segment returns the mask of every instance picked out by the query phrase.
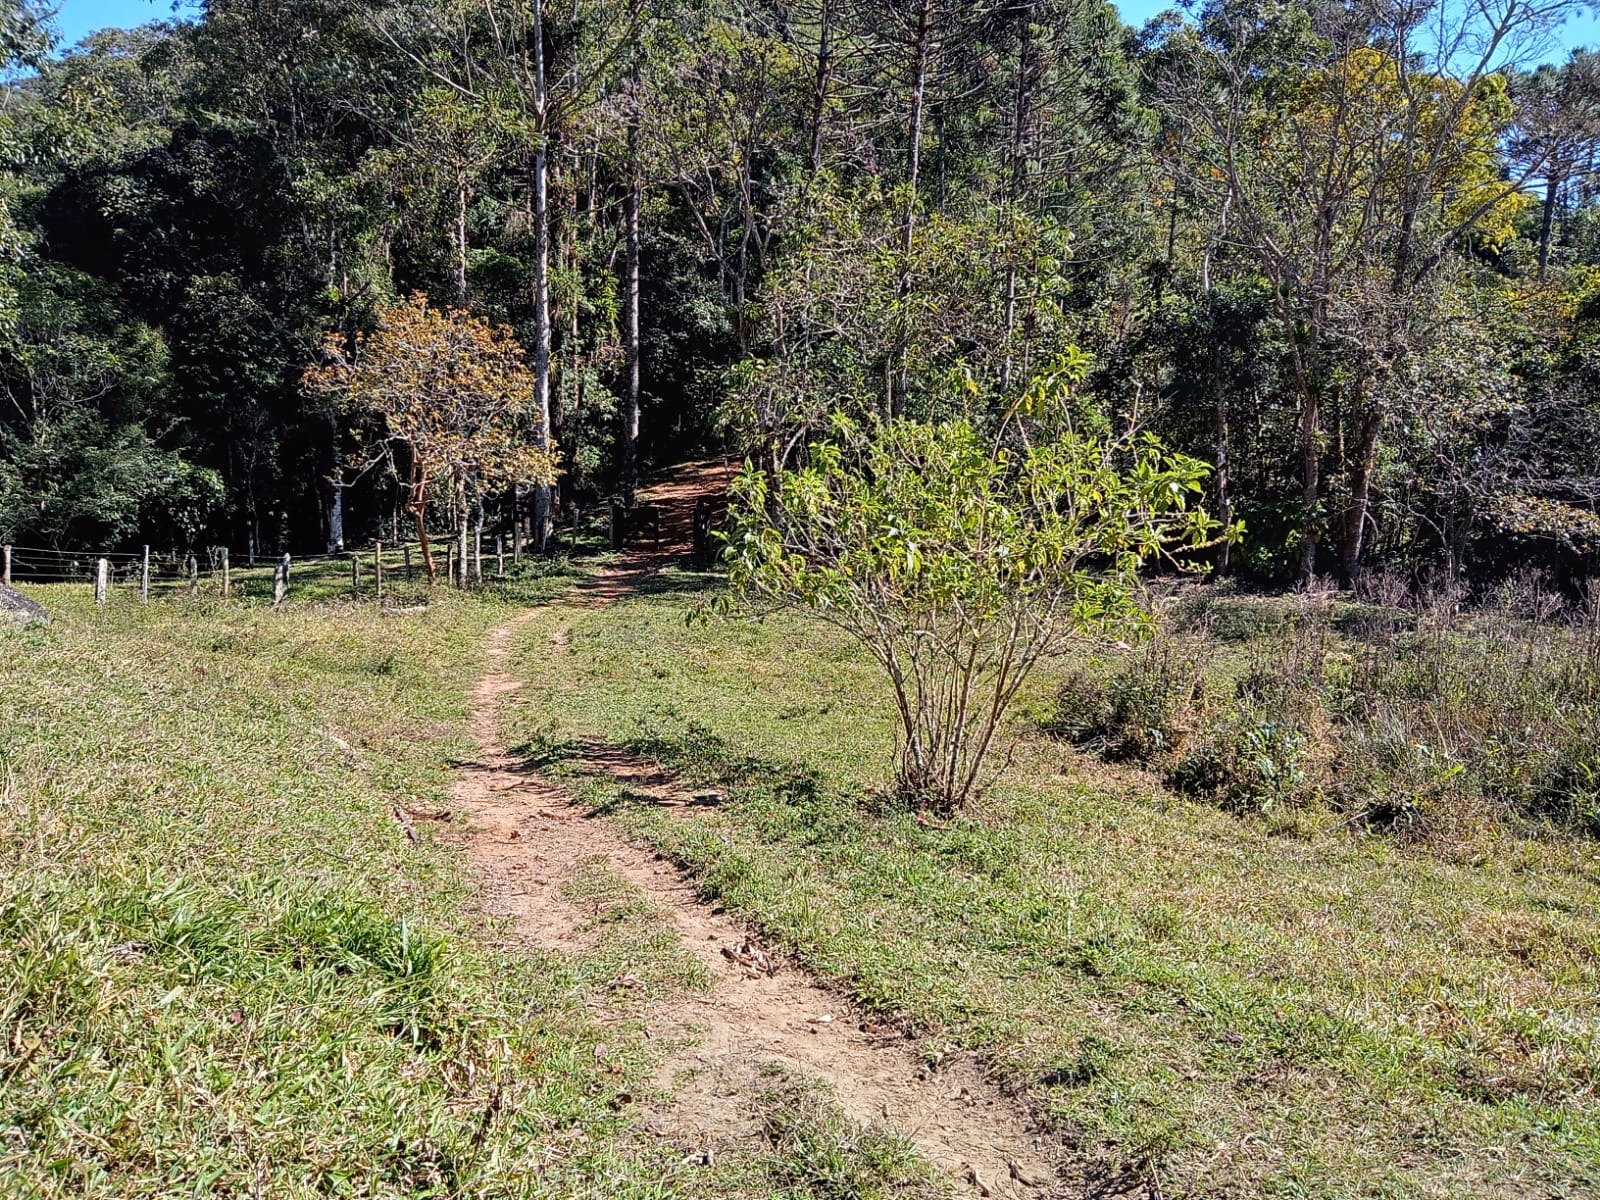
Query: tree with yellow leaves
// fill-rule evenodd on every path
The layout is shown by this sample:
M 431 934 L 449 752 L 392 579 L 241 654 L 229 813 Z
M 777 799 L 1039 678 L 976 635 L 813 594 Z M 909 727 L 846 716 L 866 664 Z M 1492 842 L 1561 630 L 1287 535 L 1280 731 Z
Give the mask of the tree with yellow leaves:
M 1194 187 L 1210 195 L 1219 214 L 1217 254 L 1239 254 L 1267 283 L 1286 352 L 1285 377 L 1300 407 L 1300 575 L 1304 582 L 1317 570 L 1321 542 L 1346 583 L 1359 574 L 1364 542 L 1374 523 L 1370 494 L 1384 435 L 1404 397 L 1408 358 L 1448 331 L 1449 295 L 1467 248 L 1493 254 L 1514 236 L 1516 218 L 1534 202 L 1529 190 L 1545 162 L 1530 158 L 1508 175 L 1501 150 L 1514 116 L 1506 75 L 1575 4 L 1566 0 L 1456 7 L 1437 0 L 1394 6 L 1361 0 L 1314 9 L 1212 0 L 1186 53 L 1176 54 L 1164 83 L 1166 111 L 1199 161 Z
M 379 309 L 376 329 L 351 341 L 334 332 L 324 342 L 322 363 L 306 371 L 306 389 L 331 396 L 349 411 L 374 415 L 384 423 L 380 454 L 399 455 L 429 583 L 437 579 L 426 528 L 427 510 L 437 484 L 447 484 L 456 495 L 463 523 L 467 488 L 494 483 L 533 482 L 549 486 L 560 475 L 557 454 L 541 443 L 535 374 L 526 366 L 525 353 L 508 328 L 493 326 L 463 311 L 435 309 L 421 293 Z

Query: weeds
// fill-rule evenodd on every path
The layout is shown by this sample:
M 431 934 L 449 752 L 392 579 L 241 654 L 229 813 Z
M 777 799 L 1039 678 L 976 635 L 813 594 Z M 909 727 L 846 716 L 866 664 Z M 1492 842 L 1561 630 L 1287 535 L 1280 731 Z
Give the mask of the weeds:
M 864 1127 L 846 1118 L 824 1089 L 774 1068 L 766 1072 L 760 1100 L 764 1133 L 770 1146 L 769 1167 L 772 1176 L 809 1200 L 934 1200 L 945 1193 L 926 1164 L 918 1159 L 907 1140 L 877 1127 Z
M 1412 837 L 1461 835 L 1489 824 L 1548 826 L 1600 837 L 1600 685 L 1591 620 L 1557 624 L 1564 602 L 1536 577 L 1503 585 L 1481 608 L 1464 612 L 1460 595 L 1449 590 L 1414 596 L 1395 579 L 1379 578 L 1363 603 L 1334 602 L 1325 593 L 1276 603 L 1276 618 L 1260 617 L 1274 602 L 1213 597 L 1199 604 L 1190 597 L 1164 631 L 1116 667 L 1080 668 L 1060 686 L 1053 727 L 1111 760 L 1148 764 L 1179 792 L 1212 800 L 1233 811 L 1263 813 L 1322 800 L 1366 826 Z M 1234 608 L 1241 605 L 1257 634 L 1227 653 L 1212 637 L 1219 626 L 1237 632 Z

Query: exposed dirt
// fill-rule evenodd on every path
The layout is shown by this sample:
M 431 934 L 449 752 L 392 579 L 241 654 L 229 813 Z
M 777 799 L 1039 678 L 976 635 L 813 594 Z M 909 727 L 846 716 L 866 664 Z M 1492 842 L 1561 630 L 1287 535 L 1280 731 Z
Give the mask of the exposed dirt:
M 488 640 L 489 668 L 473 692 L 472 728 L 482 759 L 466 767 L 453 795 L 469 819 L 468 848 L 483 877 L 491 910 L 512 918 L 519 933 L 537 948 L 581 950 L 587 918 L 561 895 L 561 886 L 581 866 L 600 862 L 641 889 L 688 949 L 705 963 L 714 981 L 708 992 L 677 997 L 649 1016 L 650 1032 L 675 1046 L 661 1081 L 673 1100 L 650 1118 L 658 1131 L 696 1150 L 756 1134 L 758 1116 L 753 1096 L 762 1066 L 773 1062 L 830 1084 L 840 1108 L 858 1122 L 895 1128 L 953 1179 L 962 1195 L 1051 1197 L 1069 1194 L 1054 1141 L 1038 1133 L 1025 1105 L 989 1083 L 970 1055 L 946 1055 L 930 1066 L 934 1050 L 861 1012 L 792 963 L 763 949 L 740 922 L 700 898 L 694 885 L 654 850 L 630 841 L 612 824 L 574 807 L 566 793 L 508 754 L 499 735 L 499 702 L 520 685 L 503 664 L 530 612 L 493 631 Z M 685 552 L 695 499 L 726 481 L 721 466 L 684 469 L 640 498 L 663 506 L 662 545 L 628 554 L 571 603 L 599 606 L 626 594 Z M 707 802 L 650 764 L 612 747 L 585 745 L 581 768 L 626 780 L 632 789 L 674 806 Z

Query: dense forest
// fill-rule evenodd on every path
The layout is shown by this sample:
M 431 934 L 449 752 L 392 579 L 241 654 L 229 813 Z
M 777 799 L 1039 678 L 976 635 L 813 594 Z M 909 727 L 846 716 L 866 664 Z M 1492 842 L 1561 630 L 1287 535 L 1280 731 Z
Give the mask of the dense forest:
M 435 505 L 469 502 L 501 525 L 526 501 L 536 534 L 633 487 L 649 466 L 716 451 L 781 471 L 839 414 L 1001 419 L 1044 377 L 1071 387 L 1077 420 L 1108 428 L 1136 425 L 1210 465 L 1208 509 L 1243 535 L 1214 549 L 1215 567 L 1264 584 L 1333 576 L 1350 586 L 1387 573 L 1485 579 L 1530 566 L 1579 579 L 1600 534 L 1600 206 L 1593 183 L 1600 135 L 1600 59 L 1551 49 L 1569 3 L 1216 0 L 1130 30 L 1105 0 L 577 0 L 544 8 L 539 0 L 208 0 L 199 19 L 100 33 L 74 49 L 57 47 L 45 12 L 13 0 L 6 11 L 0 350 L 0 540 L 58 548 L 229 544 L 237 555 L 339 548 L 385 534 L 411 505 L 405 452 L 387 452 L 380 421 L 313 383 L 330 359 L 413 302 L 508 328 L 530 373 L 531 437 L 552 439 L 562 472 L 552 489 L 465 464 Z

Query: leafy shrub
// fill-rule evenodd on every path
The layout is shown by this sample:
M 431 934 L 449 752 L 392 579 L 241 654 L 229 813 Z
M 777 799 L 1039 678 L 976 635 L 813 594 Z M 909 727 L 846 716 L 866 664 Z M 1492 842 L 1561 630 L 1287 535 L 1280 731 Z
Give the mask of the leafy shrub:
M 1280 636 L 1291 628 L 1293 621 L 1293 612 L 1281 604 L 1250 599 L 1240 599 L 1215 607 L 1209 618 L 1209 631 L 1217 640 L 1230 643 L 1244 643 L 1267 637 Z
M 1308 798 L 1316 786 L 1309 738 L 1284 707 L 1238 698 L 1231 712 L 1184 754 L 1175 758 L 1165 772 L 1165 780 L 1174 790 L 1217 802 L 1230 811 L 1268 813 Z
M 1056 702 L 1057 713 L 1052 728 L 1077 744 L 1095 744 L 1110 761 L 1154 762 L 1178 748 L 1202 718 L 1206 705 L 1206 678 L 1201 656 L 1195 649 L 1182 646 L 1174 637 L 1159 634 L 1106 679 L 1086 670 L 1072 673 L 1058 688 Z
M 888 677 L 900 722 L 896 790 L 918 806 L 949 814 L 960 809 L 981 785 L 1004 715 L 1037 665 L 1086 633 L 1126 627 L 1143 619 L 1135 584 L 1140 565 L 1180 547 L 1209 545 L 1219 527 L 1192 505 L 1203 491 L 1204 465 L 1132 433 L 1114 439 L 1084 432 L 1062 418 L 1072 399 L 1068 380 L 1058 372 L 1035 379 L 998 436 L 963 418 L 932 424 L 899 419 L 862 425 L 836 415 L 831 438 L 810 445 L 806 465 L 769 476 L 749 465 L 732 485 L 727 561 L 734 595 L 756 607 L 796 608 L 835 625 L 870 651 Z

